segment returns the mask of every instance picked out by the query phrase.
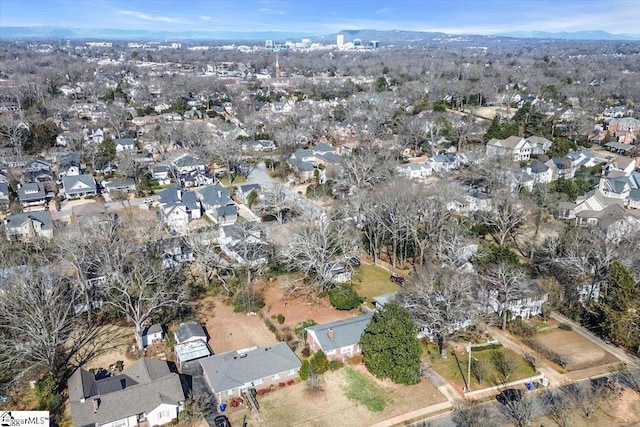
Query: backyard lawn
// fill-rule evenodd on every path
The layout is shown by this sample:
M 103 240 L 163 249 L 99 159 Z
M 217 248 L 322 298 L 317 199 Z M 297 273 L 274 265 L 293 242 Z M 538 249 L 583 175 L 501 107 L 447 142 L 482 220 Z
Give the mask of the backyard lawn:
M 537 374 L 525 360 L 509 349 L 502 347 L 491 348 L 472 350 L 471 391 L 533 376 Z M 448 355 L 447 359 L 442 359 L 436 344 L 426 344 L 426 350 L 423 354 L 423 361 L 461 391 L 464 386 L 463 374 L 467 378 L 468 366 L 468 358 L 466 350 L 456 350 L 448 349 Z M 496 360 L 495 352 L 503 354 Z M 503 366 L 503 373 L 498 369 L 497 365 Z M 478 381 L 477 376 L 484 377 L 482 382 Z M 508 372 L 506 378 L 504 372 Z
M 401 288 L 396 284 L 390 281 L 390 272 L 384 269 L 374 265 L 364 265 L 356 269 L 352 282 L 358 295 L 365 298 L 365 302 L 368 307 L 373 307 L 372 302 L 373 297 L 392 292 L 398 291 Z

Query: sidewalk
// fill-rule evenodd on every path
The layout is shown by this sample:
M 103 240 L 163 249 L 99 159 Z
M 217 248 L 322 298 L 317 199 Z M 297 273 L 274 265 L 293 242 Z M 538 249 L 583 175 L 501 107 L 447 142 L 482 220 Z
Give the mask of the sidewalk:
M 453 405 L 448 401 L 433 405 L 410 412 L 405 413 L 397 416 L 375 424 L 371 427 L 390 427 L 398 425 L 407 425 L 408 422 L 421 418 L 425 418 L 429 415 L 451 409 Z

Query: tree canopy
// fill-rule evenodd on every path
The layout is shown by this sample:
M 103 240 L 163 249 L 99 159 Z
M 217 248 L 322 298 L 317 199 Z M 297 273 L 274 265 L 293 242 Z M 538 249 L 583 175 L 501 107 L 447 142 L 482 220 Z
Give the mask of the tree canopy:
M 381 310 L 376 312 L 363 334 L 360 344 L 363 355 L 363 361 L 372 374 L 380 378 L 390 378 L 394 383 L 407 384 L 417 384 L 420 380 L 420 363 L 421 349 L 417 334 L 417 327 L 408 310 L 402 307 L 396 302 L 390 302 Z

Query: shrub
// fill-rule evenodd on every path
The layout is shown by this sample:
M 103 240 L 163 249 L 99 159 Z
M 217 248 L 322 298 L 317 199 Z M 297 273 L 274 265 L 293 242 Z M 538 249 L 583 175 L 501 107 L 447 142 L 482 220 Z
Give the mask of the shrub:
M 302 363 L 299 371 L 299 375 L 302 380 L 307 380 L 309 377 L 311 369 L 311 365 L 309 361 L 309 360 L 304 359 Z
M 527 324 L 519 317 L 512 322 L 508 324 L 508 330 L 515 335 L 523 337 L 529 337 L 533 336 L 537 333 L 537 329 L 533 326 Z
M 302 356 L 305 357 L 309 357 L 311 355 L 311 351 L 308 345 L 302 349 Z
M 363 355 L 357 355 L 348 359 L 348 363 L 351 365 L 356 365 L 361 364 L 363 359 L 362 356 Z
M 295 381 L 291 379 L 292 380 L 289 380 L 285 383 L 290 386 L 291 384 L 292 386 L 295 382 Z
M 313 319 L 306 319 L 306 320 L 299 322 L 296 326 L 294 330 L 295 335 L 300 337 L 305 340 L 305 329 L 311 326 L 313 326 L 317 324 Z
M 286 383 L 284 382 L 279 382 L 278 385 L 279 388 L 284 388 L 286 385 Z
M 338 285 L 333 288 L 329 291 L 329 295 L 331 304 L 338 310 L 350 310 L 356 308 L 363 302 L 363 298 L 358 295 L 352 286 L 344 285 Z
M 573 329 L 571 325 L 564 323 L 559 323 L 558 328 L 565 331 L 572 331 Z
M 281 313 L 277 315 L 277 322 L 282 325 L 283 324 L 285 320 L 285 316 Z
M 328 365 L 328 369 L 332 371 L 335 371 L 343 367 L 344 366 L 343 362 L 336 360 L 331 360 Z
M 267 389 L 260 389 L 256 391 L 259 396 L 262 396 L 270 391 Z
M 325 353 L 321 350 L 317 351 L 311 359 L 311 363 L 316 373 L 321 375 L 326 372 L 329 368 L 329 362 Z

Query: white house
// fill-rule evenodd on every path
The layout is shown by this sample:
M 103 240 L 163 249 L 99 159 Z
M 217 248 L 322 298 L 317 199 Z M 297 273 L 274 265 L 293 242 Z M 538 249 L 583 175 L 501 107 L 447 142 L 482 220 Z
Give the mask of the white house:
M 179 374 L 171 371 L 168 362 L 154 359 L 143 358 L 129 365 L 122 373 L 98 379 L 92 372 L 79 368 L 72 374 L 68 382 L 69 396 L 73 425 L 80 427 L 122 427 L 153 426 L 167 424 L 178 418 L 178 414 L 183 408 L 185 397 Z
M 144 347 L 145 347 L 156 342 L 162 341 L 164 337 L 164 333 L 162 325 L 158 323 L 155 323 L 144 328 L 142 335 L 142 343 Z
M 487 142 L 486 149 L 486 156 L 510 156 L 515 161 L 522 161 L 529 160 L 532 152 L 532 147 L 530 142 L 526 139 L 516 136 L 512 136 L 504 140 L 496 139 L 494 138 Z
M 320 325 L 316 325 L 306 328 L 307 334 L 307 339 L 311 350 L 316 351 L 322 350 L 330 360 L 343 360 L 352 357 L 361 353 L 359 342 L 364 331 L 373 317 L 372 313 L 336 321 Z

